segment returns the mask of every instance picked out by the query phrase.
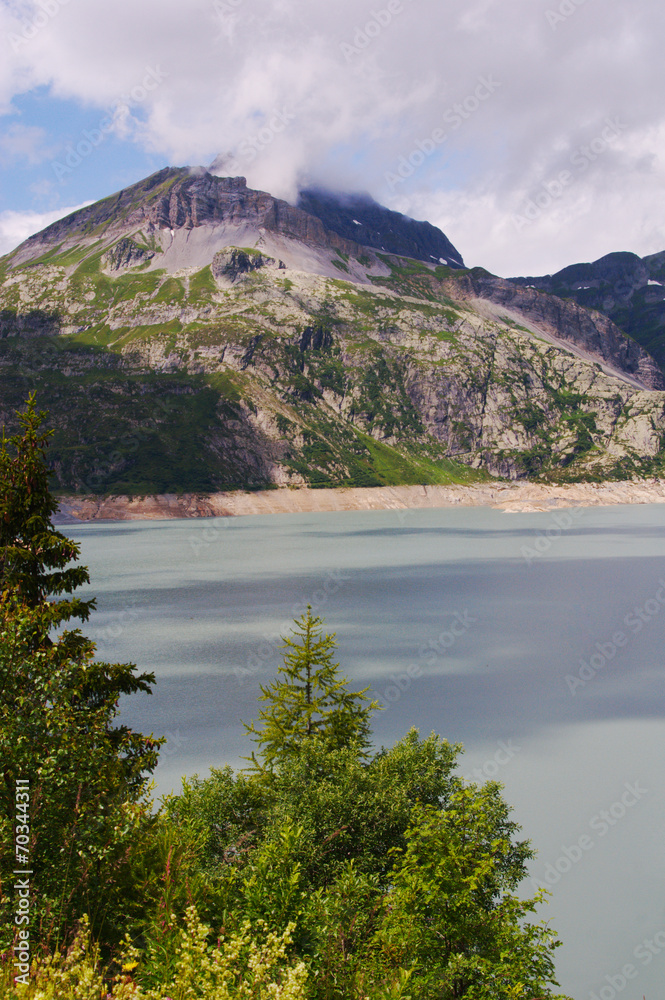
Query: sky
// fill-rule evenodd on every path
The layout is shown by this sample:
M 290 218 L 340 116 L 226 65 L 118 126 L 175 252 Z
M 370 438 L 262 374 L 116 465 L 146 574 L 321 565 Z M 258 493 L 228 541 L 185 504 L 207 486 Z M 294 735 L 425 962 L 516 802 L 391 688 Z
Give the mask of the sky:
M 644 255 L 665 250 L 665 9 L 659 0 L 273 0 L 0 0 L 0 255 L 57 218 L 171 165 L 213 165 L 216 173 L 247 176 L 248 184 L 293 202 L 304 185 L 367 192 L 386 206 L 441 227 L 470 266 L 481 265 L 501 276 L 540 275 L 621 249 Z

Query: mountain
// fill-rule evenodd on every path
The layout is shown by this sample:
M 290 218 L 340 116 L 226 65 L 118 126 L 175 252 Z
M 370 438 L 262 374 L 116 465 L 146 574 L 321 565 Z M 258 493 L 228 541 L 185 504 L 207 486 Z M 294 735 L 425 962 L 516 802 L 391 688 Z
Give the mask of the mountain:
M 462 256 L 442 232 L 428 222 L 418 222 L 381 206 L 368 195 L 354 194 L 339 194 L 314 189 L 301 191 L 298 201 L 298 207 L 321 220 L 326 229 L 369 248 L 430 263 L 446 265 L 452 268 L 464 268 Z
M 138 494 L 297 485 L 373 485 L 469 481 L 491 475 L 559 480 L 649 474 L 661 470 L 665 414 L 664 377 L 651 356 L 603 315 L 535 289 L 462 267 L 463 260 L 441 232 L 382 208 L 366 197 L 304 192 L 296 206 L 248 188 L 243 178 L 216 177 L 201 168 L 170 168 L 55 223 L 0 260 L 0 419 L 12 427 L 13 413 L 32 388 L 52 417 L 54 472 L 61 491 Z
M 564 298 L 572 299 L 583 306 L 598 310 L 609 316 L 618 327 L 641 345 L 656 359 L 661 368 L 665 373 L 665 251 L 642 258 L 630 252 L 611 253 L 592 263 L 573 264 L 552 275 L 510 279 L 521 286 L 530 286 Z

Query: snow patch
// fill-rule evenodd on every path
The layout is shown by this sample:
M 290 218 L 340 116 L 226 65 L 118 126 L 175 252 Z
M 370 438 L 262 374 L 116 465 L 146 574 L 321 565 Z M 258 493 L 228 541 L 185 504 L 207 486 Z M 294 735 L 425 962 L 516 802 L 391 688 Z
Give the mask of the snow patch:
M 655 280 L 650 279 L 649 278 L 648 285 L 663 286 L 663 283 Z

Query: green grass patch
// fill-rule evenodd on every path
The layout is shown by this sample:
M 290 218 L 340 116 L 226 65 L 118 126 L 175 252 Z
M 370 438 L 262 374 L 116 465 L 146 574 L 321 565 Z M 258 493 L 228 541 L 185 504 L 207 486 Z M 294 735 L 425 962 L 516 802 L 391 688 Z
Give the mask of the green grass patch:
M 212 294 L 218 291 L 217 285 L 209 265 L 202 269 L 191 276 L 189 280 L 189 296 L 193 299 L 210 298 Z
M 112 288 L 114 304 L 126 301 L 137 300 L 140 296 L 151 297 L 161 285 L 164 271 L 156 270 L 148 273 L 139 274 L 131 273 L 124 274 L 112 281 Z M 173 279 L 167 279 L 166 284 Z
M 206 384 L 216 391 L 220 397 L 231 403 L 236 404 L 242 400 L 242 390 L 246 385 L 246 379 L 239 373 L 225 371 L 204 376 Z
M 185 289 L 182 281 L 174 277 L 168 277 L 159 288 L 153 300 L 156 303 L 172 304 L 173 303 L 182 303 L 185 298 Z
M 472 469 L 456 461 L 445 458 L 434 459 L 422 453 L 418 447 L 407 453 L 365 435 L 359 434 L 366 446 L 372 458 L 373 469 L 383 485 L 440 485 L 463 484 L 486 481 L 492 478 L 485 472 Z

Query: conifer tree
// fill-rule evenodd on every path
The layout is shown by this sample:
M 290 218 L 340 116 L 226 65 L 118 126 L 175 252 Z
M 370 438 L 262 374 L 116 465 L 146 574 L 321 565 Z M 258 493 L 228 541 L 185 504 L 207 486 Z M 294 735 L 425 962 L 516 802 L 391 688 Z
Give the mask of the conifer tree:
M 295 621 L 291 638 L 283 637 L 285 653 L 284 662 L 274 683 L 261 689 L 260 701 L 268 706 L 259 712 L 259 726 L 253 722 L 245 727 L 260 748 L 261 762 L 254 753 L 250 759 L 258 771 L 270 771 L 287 757 L 297 753 L 304 741 L 316 738 L 323 741 L 332 751 L 355 744 L 361 753 L 369 746 L 370 714 L 380 706 L 365 697 L 368 687 L 355 693 L 348 690 L 348 679 L 339 675 L 339 663 L 334 662 L 335 634 L 324 634 L 324 621 L 313 614 L 309 604 L 306 613 Z
M 10 915 L 17 903 L 11 899 L 12 872 L 16 865 L 13 848 L 17 788 L 28 788 L 31 806 L 25 865 L 31 872 L 32 908 L 31 936 L 44 939 L 73 932 L 76 920 L 87 911 L 96 930 L 116 926 L 130 909 L 129 858 L 152 822 L 147 797 L 149 776 L 156 766 L 160 741 L 115 723 L 120 695 L 150 692 L 154 674 L 137 674 L 134 664 L 96 662 L 94 644 L 77 629 L 55 633 L 53 629 L 72 619 L 87 620 L 95 602 L 72 596 L 75 588 L 90 581 L 87 567 L 75 565 L 80 548 L 51 524 L 58 503 L 50 492 L 46 449 L 49 433 L 41 429 L 45 414 L 37 411 L 33 394 L 19 420 L 23 432 L 0 441 L 0 951 L 10 945 L 15 927 Z
M 48 466 L 46 458 L 47 445 L 53 431 L 41 430 L 47 413 L 36 410 L 35 397 L 33 392 L 28 398 L 25 412 L 17 414 L 22 432 L 7 439 L 3 430 L 0 443 L 0 590 L 11 593 L 28 608 L 41 607 L 47 614 L 50 627 L 57 626 L 73 618 L 86 622 L 95 605 L 94 601 L 71 598 L 54 602 L 48 599 L 65 594 L 71 595 L 76 588 L 90 582 L 87 567 L 71 565 L 79 556 L 79 546 L 53 527 L 52 518 L 58 508 L 58 502 L 50 491 Z

